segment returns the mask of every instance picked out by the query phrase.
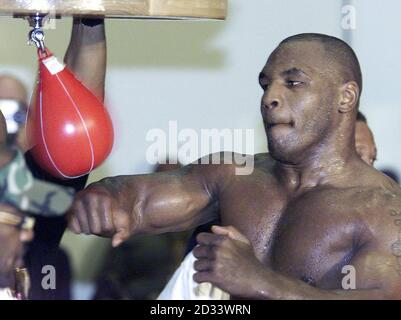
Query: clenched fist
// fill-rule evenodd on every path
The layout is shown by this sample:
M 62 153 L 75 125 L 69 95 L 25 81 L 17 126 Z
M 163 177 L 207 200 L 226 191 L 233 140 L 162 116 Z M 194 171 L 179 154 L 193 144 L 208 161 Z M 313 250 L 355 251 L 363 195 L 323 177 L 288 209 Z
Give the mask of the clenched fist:
M 194 280 L 198 283 L 209 282 L 234 296 L 247 298 L 252 296 L 265 268 L 258 260 L 255 255 L 251 244 L 246 237 L 233 227 L 224 227 L 214 226 L 211 233 L 200 233 L 197 237 L 198 245 L 192 252 L 197 259 L 193 268 L 197 271 L 194 275 Z
M 126 194 L 126 189 L 121 182 L 124 178 L 107 178 L 92 184 L 82 191 L 77 194 L 68 216 L 70 229 L 75 233 L 80 234 L 80 233 L 97 235 L 112 238 L 112 245 L 116 247 L 129 238 L 138 222 L 137 218 L 133 211 L 133 197 Z

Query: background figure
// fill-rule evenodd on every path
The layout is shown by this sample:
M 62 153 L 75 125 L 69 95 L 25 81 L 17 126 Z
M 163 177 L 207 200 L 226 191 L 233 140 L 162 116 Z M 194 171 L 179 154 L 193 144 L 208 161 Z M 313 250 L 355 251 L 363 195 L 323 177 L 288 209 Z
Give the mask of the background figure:
M 190 233 L 186 232 L 166 234 L 154 236 L 136 236 L 128 240 L 116 248 L 111 249 L 107 255 L 105 260 L 105 264 L 102 269 L 98 278 L 96 292 L 93 299 L 98 300 L 106 299 L 121 300 L 130 300 L 134 299 L 149 300 L 155 300 L 183 258 Z M 173 170 L 180 168 L 180 164 L 161 164 L 156 167 L 155 171 L 160 173 Z
M 359 156 L 363 161 L 369 165 L 373 166 L 376 160 L 377 156 L 377 150 L 373 134 L 371 130 L 368 125 L 367 118 L 361 113 L 363 112 L 358 111 L 356 124 L 355 125 L 355 142 L 356 150 Z
M 66 226 L 64 217 L 42 217 L 38 216 L 36 220 L 34 231 L 35 236 L 29 244 L 25 256 L 25 261 L 31 277 L 31 289 L 29 298 L 33 300 L 44 299 L 70 299 L 71 275 L 71 271 L 68 257 L 64 251 L 58 247 Z M 3 114 L 5 118 L 7 127 L 7 141 L 8 145 L 17 147 L 24 152 L 28 151 L 27 148 L 27 141 L 25 133 L 25 124 L 28 101 L 27 100 L 27 91 L 23 83 L 11 75 L 2 75 L 0 78 L 0 110 Z M 29 152 L 26 152 L 25 159 L 29 168 L 36 178 L 54 182 L 61 185 L 70 186 L 74 187 L 70 181 L 63 181 L 56 179 L 44 172 L 34 161 Z M 51 265 L 55 267 L 56 271 L 56 283 L 57 285 L 55 290 L 43 290 L 41 283 L 43 277 L 42 268 L 47 265 Z M 85 178 L 79 180 L 80 187 L 76 190 L 83 188 L 86 182 Z
M 13 294 L 10 289 L 14 290 L 18 287 L 15 281 L 15 272 L 16 268 L 23 268 L 24 266 L 23 258 L 25 253 L 27 244 L 33 239 L 33 225 L 24 225 L 24 223 L 26 216 L 11 206 L 0 204 L 0 300 L 9 299 L 14 299 Z M 34 219 L 30 218 L 33 224 Z
M 27 243 L 32 240 L 33 234 L 33 225 L 34 221 L 32 218 L 28 218 L 16 208 L 6 203 L 9 199 L 7 199 L 8 191 L 7 185 L 4 181 L 4 173 L 6 176 L 9 169 L 9 165 L 13 160 L 13 153 L 11 149 L 7 147 L 7 129 L 5 119 L 0 111 L 0 184 L 1 188 L 0 197 L 1 202 L 0 205 L 0 300 L 12 300 L 16 299 L 14 290 L 17 289 L 15 278 L 15 269 L 24 267 L 23 258 Z
M 16 299 L 15 292 L 11 291 L 16 289 L 15 277 L 14 277 L 16 268 L 23 267 L 23 257 L 26 243 L 32 240 L 33 232 L 32 233 L 33 221 L 31 218 L 29 229 L 26 224 L 24 229 L 25 216 L 17 209 L 6 203 L 7 186 L 0 180 L 0 185 L 1 189 L 0 196 L 1 203 L 0 204 L 0 300 L 12 300 Z M 9 163 L 13 161 L 12 151 L 7 146 L 7 130 L 5 118 L 0 111 L 0 175 L 9 168 Z
M 377 159 L 377 149 L 374 137 L 372 132 L 368 125 L 368 122 L 365 116 L 359 111 L 357 117 L 356 127 L 355 132 L 355 137 L 356 149 L 358 154 L 363 161 L 370 165 L 374 165 L 374 164 Z M 398 183 L 400 183 L 399 176 L 396 170 L 389 168 L 385 168 L 380 171 L 388 176 Z
M 11 75 L 0 75 L 0 110 L 5 118 L 7 126 L 7 143 L 10 145 L 15 145 L 20 148 L 24 153 L 28 148 L 25 134 L 25 126 L 26 114 L 28 107 L 28 102 L 27 89 L 21 81 Z

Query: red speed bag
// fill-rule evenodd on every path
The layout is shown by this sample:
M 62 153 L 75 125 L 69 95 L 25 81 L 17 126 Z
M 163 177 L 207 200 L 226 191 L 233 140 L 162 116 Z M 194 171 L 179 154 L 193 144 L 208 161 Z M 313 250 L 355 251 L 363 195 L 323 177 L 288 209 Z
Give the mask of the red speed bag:
M 113 145 L 114 135 L 112 123 L 109 115 L 103 104 L 62 64 L 49 52 L 46 57 L 39 56 L 39 76 L 35 93 L 33 97 L 27 118 L 27 139 L 32 148 L 32 154 L 39 166 L 54 176 L 66 179 L 75 178 L 89 173 L 103 162 L 110 153 Z

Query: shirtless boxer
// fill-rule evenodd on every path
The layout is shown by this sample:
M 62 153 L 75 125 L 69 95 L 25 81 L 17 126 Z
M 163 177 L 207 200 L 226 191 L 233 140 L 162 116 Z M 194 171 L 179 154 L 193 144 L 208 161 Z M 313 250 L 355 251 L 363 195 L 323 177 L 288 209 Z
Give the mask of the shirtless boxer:
M 172 232 L 192 228 L 216 218 L 219 211 L 222 225 L 227 227 L 213 228 L 213 233 L 201 233 L 198 237 L 199 246 L 193 251 L 196 258 L 194 280 L 199 283 L 209 282 L 227 292 L 233 297 L 276 299 L 401 299 L 401 188 L 394 182 L 359 159 L 354 146 L 354 136 L 357 107 L 362 87 L 362 79 L 358 60 L 350 47 L 340 40 L 326 35 L 302 34 L 285 39 L 271 54 L 258 79 L 263 90 L 261 110 L 269 143 L 269 154 L 256 155 L 254 172 L 247 176 L 235 175 L 236 164 L 205 165 L 193 164 L 177 171 L 158 174 L 111 177 L 91 185 L 77 196 L 73 207 L 70 226 L 77 233 L 95 234 L 112 237 L 114 247 L 134 234 Z M 342 267 L 352 265 L 356 271 L 356 290 L 342 289 Z
M 220 221 L 216 220 L 204 225 L 200 226 L 194 231 L 189 240 L 186 251 L 185 257 L 171 278 L 158 296 L 158 300 L 227 300 L 231 296 L 209 283 L 198 284 L 192 280 L 195 272 L 194 266 L 195 258 L 192 251 L 196 246 L 197 242 L 196 238 L 199 233 L 204 232 L 211 232 L 213 225 L 220 225 Z M 358 110 L 355 129 L 355 145 L 358 156 L 369 165 L 373 166 L 376 159 L 377 150 L 373 135 L 368 125 L 366 117 Z

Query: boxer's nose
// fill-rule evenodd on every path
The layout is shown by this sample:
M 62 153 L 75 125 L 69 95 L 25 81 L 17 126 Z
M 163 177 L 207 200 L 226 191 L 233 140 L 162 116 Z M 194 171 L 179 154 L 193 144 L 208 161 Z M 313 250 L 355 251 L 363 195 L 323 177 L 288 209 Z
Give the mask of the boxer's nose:
M 279 107 L 282 103 L 282 99 L 280 95 L 280 91 L 276 84 L 272 83 L 266 90 L 262 98 L 262 107 L 263 107 L 269 110 Z

